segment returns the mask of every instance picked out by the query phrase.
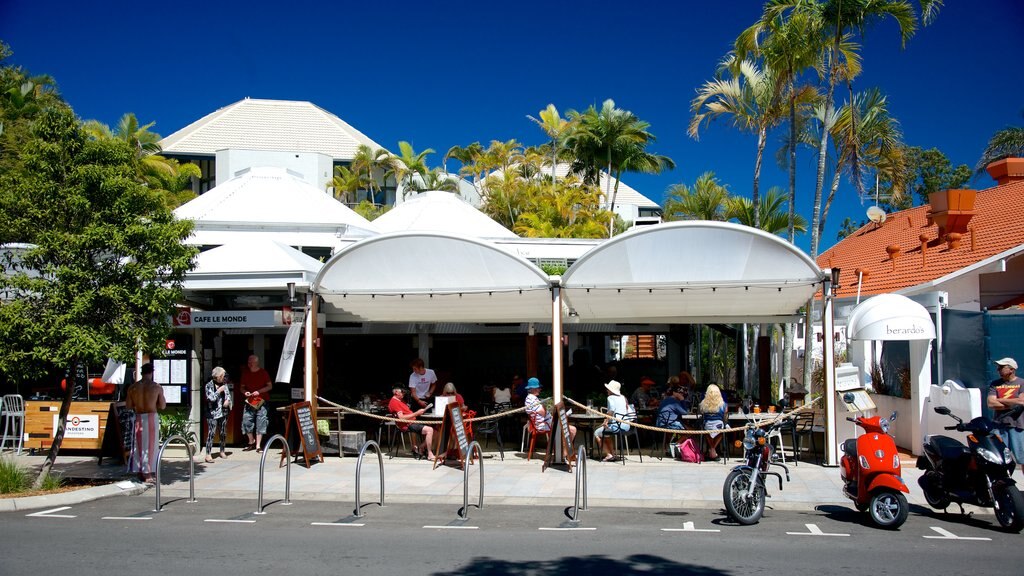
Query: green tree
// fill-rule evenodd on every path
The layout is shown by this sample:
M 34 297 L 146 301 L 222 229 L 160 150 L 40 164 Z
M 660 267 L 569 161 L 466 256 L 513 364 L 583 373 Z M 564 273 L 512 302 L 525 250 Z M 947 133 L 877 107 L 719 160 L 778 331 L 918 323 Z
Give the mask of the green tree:
M 728 219 L 735 219 L 738 223 L 763 230 L 769 233 L 779 235 L 787 232 L 789 227 L 789 216 L 785 206 L 787 202 L 787 196 L 783 189 L 776 187 L 772 187 L 759 199 L 760 205 L 756 213 L 761 217 L 758 226 L 754 225 L 754 211 L 752 199 L 734 196 L 727 199 L 725 203 L 725 214 Z M 806 222 L 801 215 L 796 215 L 794 223 L 795 230 L 802 233 L 806 231 Z
M 1024 157 L 1024 127 L 1006 127 L 996 132 L 989 141 L 975 168 L 976 175 L 984 174 L 989 164 L 1008 157 Z
M 364 175 L 348 166 L 336 166 L 334 169 L 334 174 L 329 186 L 334 189 L 333 195 L 337 199 L 346 204 L 354 203 L 357 191 L 367 186 Z
M 383 198 L 377 197 L 383 190 L 382 182 L 377 181 L 384 179 L 384 175 L 390 166 L 389 161 L 391 155 L 386 149 L 374 149 L 367 145 L 360 144 L 349 168 L 359 176 L 359 189 L 365 188 L 367 192 L 366 197 L 373 203 L 383 203 Z
M 422 175 L 417 179 L 411 179 L 409 186 L 409 190 L 419 192 L 436 190 L 459 193 L 459 179 L 455 176 L 445 173 L 439 168 L 435 168 Z
M 417 153 L 412 145 L 405 141 L 399 141 L 399 156 L 389 155 L 386 161 L 387 166 L 385 177 L 391 175 L 403 190 L 403 196 L 410 187 L 410 183 L 414 175 L 424 176 L 430 169 L 426 163 L 426 157 L 436 152 L 430 148 Z
M 677 184 L 670 186 L 663 210 L 663 217 L 666 221 L 683 220 L 700 220 L 723 221 L 727 220 L 725 208 L 730 195 L 727 186 L 719 183 L 713 172 L 708 171 L 700 175 L 691 188 L 684 184 Z
M 546 109 L 539 112 L 540 120 L 528 115 L 527 117 L 541 128 L 550 139 L 551 157 L 550 165 L 551 169 L 552 188 L 556 180 L 556 170 L 559 158 L 559 151 L 574 128 L 573 122 L 562 118 L 554 104 L 549 104 Z
M 162 349 L 170 327 L 170 311 L 179 298 L 185 273 L 193 267 L 194 249 L 181 243 L 191 232 L 191 223 L 176 220 L 159 193 L 141 185 L 136 178 L 140 159 L 129 143 L 118 139 L 90 140 L 68 106 L 50 106 L 31 122 L 30 137 L 17 152 L 24 169 L 7 171 L 0 176 L 0 244 L 15 242 L 29 245 L 25 250 L 4 251 L 0 290 L 7 297 L 0 306 L 0 370 L 10 380 L 27 380 L 41 377 L 47 372 L 70 370 L 79 362 L 98 364 L 108 357 L 130 362 L 138 349 L 149 352 Z M 46 477 L 60 449 L 74 387 L 68 386 L 62 403 L 56 435 L 37 482 Z
M 841 240 L 855 233 L 863 225 L 857 225 L 847 216 L 843 221 L 837 234 L 837 241 Z
M 971 170 L 965 163 L 954 167 L 946 155 L 937 148 L 926 150 L 916 146 L 904 146 L 900 148 L 904 159 L 903 172 L 900 176 L 906 189 L 913 192 L 913 196 L 907 194 L 900 196 L 891 193 L 894 185 L 887 177 L 882 179 L 880 185 L 883 191 L 880 204 L 888 211 L 902 210 L 910 207 L 915 197 L 919 204 L 928 204 L 928 195 L 938 191 L 964 187 L 973 175 Z

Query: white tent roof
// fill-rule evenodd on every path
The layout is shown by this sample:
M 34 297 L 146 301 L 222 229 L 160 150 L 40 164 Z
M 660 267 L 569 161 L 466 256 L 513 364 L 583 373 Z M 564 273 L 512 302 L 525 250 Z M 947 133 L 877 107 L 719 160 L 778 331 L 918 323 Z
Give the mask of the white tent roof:
M 551 321 L 551 296 L 548 276 L 536 266 L 485 241 L 433 232 L 401 232 L 364 239 L 334 255 L 323 267 L 313 286 L 325 302 L 324 310 L 333 320 L 417 322 Z
M 225 232 L 232 232 L 232 238 L 239 239 L 238 233 L 245 232 L 254 237 L 277 239 L 290 245 L 339 247 L 338 238 L 343 235 L 362 236 L 377 233 L 374 225 L 321 190 L 290 174 L 283 168 L 263 167 L 250 169 L 174 210 L 177 218 L 193 220 L 195 228 L 189 243 L 201 245 L 223 244 Z
M 881 294 L 868 299 L 858 305 L 850 315 L 847 325 L 847 335 L 850 340 L 879 340 L 883 341 L 930 340 L 936 337 L 934 324 L 928 311 L 920 304 L 904 296 L 896 294 Z
M 795 314 L 813 294 L 825 275 L 805 253 L 776 236 L 736 224 L 690 221 L 641 228 L 608 241 L 583 255 L 562 277 L 563 315 L 577 322 L 693 322 L 708 318 L 718 322 L 767 320 Z M 551 281 L 538 267 L 486 241 L 439 233 L 409 232 L 388 234 L 359 241 L 334 255 L 325 265 L 312 288 L 324 297 L 327 313 L 336 319 L 371 321 L 429 322 L 552 321 Z
M 374 220 L 373 225 L 381 232 L 418 231 L 429 231 L 449 233 L 458 236 L 466 236 L 482 238 L 518 238 L 515 234 L 454 194 L 443 191 L 427 191 L 419 194 L 397 205 L 392 209 Z
M 750 227 L 723 222 L 685 221 L 638 228 L 614 238 L 583 255 L 562 277 L 565 301 L 571 319 L 587 322 L 642 322 L 747 321 L 795 314 L 814 294 L 823 274 L 814 262 L 798 248 L 778 237 Z
M 320 261 L 277 241 L 262 239 L 230 243 L 201 253 L 197 256 L 195 269 L 188 273 L 183 288 L 187 291 L 206 290 L 267 289 L 281 290 L 291 281 L 299 287 L 308 286 L 319 272 L 323 265 Z

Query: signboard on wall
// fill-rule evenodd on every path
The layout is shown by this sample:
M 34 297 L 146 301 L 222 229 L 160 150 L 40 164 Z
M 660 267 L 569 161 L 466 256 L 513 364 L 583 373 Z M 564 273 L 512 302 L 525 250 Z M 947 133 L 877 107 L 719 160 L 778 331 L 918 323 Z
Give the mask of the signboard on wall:
M 237 310 L 215 311 L 197 311 L 189 309 L 180 309 L 172 317 L 173 326 L 177 328 L 264 328 L 287 327 L 296 322 L 302 322 L 304 312 L 300 310 Z M 322 326 L 326 321 L 326 314 L 318 314 L 318 321 Z M 285 318 L 286 313 L 290 316 Z

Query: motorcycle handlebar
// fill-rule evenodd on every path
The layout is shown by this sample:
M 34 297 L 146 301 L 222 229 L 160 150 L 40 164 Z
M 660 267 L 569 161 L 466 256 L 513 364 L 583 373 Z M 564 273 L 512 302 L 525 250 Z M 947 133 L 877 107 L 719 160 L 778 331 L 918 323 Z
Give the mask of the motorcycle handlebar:
M 946 426 L 945 425 L 944 430 L 957 430 L 958 426 L 954 425 L 955 426 Z

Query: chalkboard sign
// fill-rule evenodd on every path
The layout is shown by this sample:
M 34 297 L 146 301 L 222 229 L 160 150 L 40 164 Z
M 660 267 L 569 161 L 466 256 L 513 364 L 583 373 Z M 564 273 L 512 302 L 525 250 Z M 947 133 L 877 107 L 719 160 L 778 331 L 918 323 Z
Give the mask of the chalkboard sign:
M 102 464 L 103 457 L 117 457 L 124 465 L 128 464 L 133 449 L 135 416 L 134 411 L 126 408 L 124 402 L 115 402 L 110 404 L 103 440 L 97 464 Z
M 568 419 L 569 410 L 565 408 L 564 403 L 560 402 L 553 407 L 552 419 L 556 429 L 553 431 L 552 440 L 549 444 L 545 457 L 545 468 L 554 464 L 559 464 L 557 456 L 558 449 L 554 446 L 556 441 L 561 443 L 561 458 L 568 467 L 569 471 L 572 471 L 572 466 L 575 461 L 575 457 Z
M 435 452 L 435 467 L 445 459 L 445 455 L 449 448 L 457 448 L 460 465 L 464 465 L 469 449 L 469 443 L 466 432 L 465 424 L 462 417 L 461 407 L 454 403 L 449 403 L 446 407 L 440 432 L 438 436 L 437 448 Z
M 311 465 L 310 461 L 317 458 L 323 463 L 323 458 L 310 402 L 306 401 L 300 403 L 292 404 L 288 413 L 286 428 L 291 428 L 291 422 L 295 423 L 300 442 L 300 446 L 307 468 Z

